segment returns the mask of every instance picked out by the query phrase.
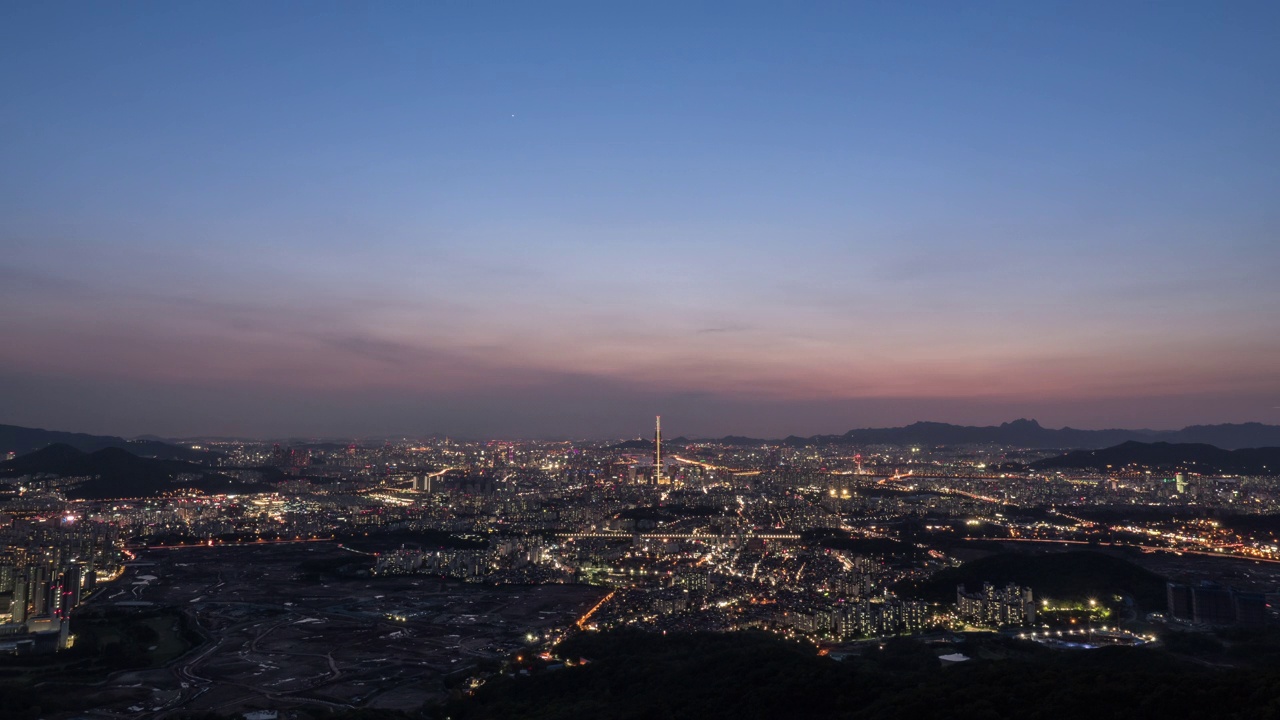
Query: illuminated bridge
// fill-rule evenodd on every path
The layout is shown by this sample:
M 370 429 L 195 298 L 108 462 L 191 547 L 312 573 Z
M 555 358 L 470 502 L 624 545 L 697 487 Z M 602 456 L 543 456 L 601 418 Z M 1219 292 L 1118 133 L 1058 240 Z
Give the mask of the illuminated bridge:
M 694 533 L 635 533 L 602 531 L 598 532 L 556 533 L 557 537 L 567 539 L 617 539 L 698 540 L 712 542 L 723 542 L 740 541 L 756 539 L 797 541 L 801 539 L 801 535 L 794 533 L 754 533 L 732 534 Z

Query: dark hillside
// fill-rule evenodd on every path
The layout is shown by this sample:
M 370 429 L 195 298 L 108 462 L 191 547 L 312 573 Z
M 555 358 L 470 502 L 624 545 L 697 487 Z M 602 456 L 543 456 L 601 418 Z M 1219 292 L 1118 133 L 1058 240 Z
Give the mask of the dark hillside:
M 270 485 L 238 482 L 198 465 L 178 460 L 163 460 L 139 457 L 119 448 L 109 447 L 89 454 L 65 444 L 55 444 L 0 464 L 0 477 L 13 477 L 41 475 L 65 478 L 90 478 L 66 492 L 72 499 L 93 499 L 127 497 L 146 497 L 182 488 L 198 489 L 210 493 L 240 493 L 270 490 Z
M 173 459 L 202 462 L 219 457 L 219 453 L 169 443 L 150 437 L 131 440 L 113 436 L 101 436 L 0 424 L 0 455 L 11 451 L 20 456 L 54 444 L 64 444 L 84 452 L 93 452 L 112 447 L 126 450 L 135 455 L 160 459 Z
M 1015 660 L 978 660 L 941 668 L 934 649 L 909 640 L 889 640 L 842 662 L 818 656 L 814 647 L 753 633 L 672 635 L 668 636 L 615 632 L 579 635 L 564 642 L 557 651 L 561 657 L 590 659 L 589 664 L 525 677 L 491 680 L 469 697 L 441 709 L 436 716 L 462 720 L 607 718 L 621 720 L 668 718 L 675 720 L 776 720 L 780 718 L 843 718 L 851 720 L 953 720 L 1014 718 L 1127 720 L 1164 717 L 1265 718 L 1280 710 L 1280 670 L 1219 671 L 1182 663 L 1156 650 L 1116 648 L 1076 653 L 1037 652 L 1032 645 Z
M 1093 598 L 1103 598 L 1117 594 L 1130 596 L 1146 611 L 1161 609 L 1165 602 L 1165 579 L 1127 561 L 1104 553 L 1088 551 L 1074 551 L 1039 555 L 1008 553 L 990 556 L 939 572 L 910 590 L 905 591 L 936 602 L 955 602 L 956 585 L 965 584 L 970 591 L 979 589 L 984 581 L 1002 585 L 1011 582 L 1032 588 L 1036 597 L 1068 601 L 1083 601 Z
M 1067 469 L 1114 470 L 1123 468 L 1152 469 L 1210 474 L 1280 475 L 1280 447 L 1249 448 L 1233 450 L 1225 450 L 1208 444 L 1155 442 L 1149 443 L 1132 441 L 1104 449 L 1076 451 L 1031 463 L 1030 468 L 1041 470 Z

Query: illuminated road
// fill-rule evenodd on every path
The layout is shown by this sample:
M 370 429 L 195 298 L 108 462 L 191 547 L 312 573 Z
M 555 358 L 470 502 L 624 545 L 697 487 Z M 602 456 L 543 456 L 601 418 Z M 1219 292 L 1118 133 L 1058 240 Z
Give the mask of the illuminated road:
M 576 622 L 577 627 L 584 630 L 589 619 L 593 615 L 615 595 L 616 591 L 612 591 L 604 597 L 579 618 Z

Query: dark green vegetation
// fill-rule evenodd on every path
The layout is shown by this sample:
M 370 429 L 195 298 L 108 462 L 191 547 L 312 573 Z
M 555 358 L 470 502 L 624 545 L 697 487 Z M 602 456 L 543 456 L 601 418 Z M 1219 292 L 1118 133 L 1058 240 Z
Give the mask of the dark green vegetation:
M 463 537 L 439 530 L 404 530 L 366 533 L 352 533 L 339 535 L 334 538 L 343 546 L 362 551 L 379 552 L 402 546 L 417 549 L 429 550 L 440 549 L 481 549 L 488 546 L 487 538 L 474 536 Z
M 270 491 L 271 487 L 263 484 L 239 482 L 187 461 L 144 458 L 117 447 L 108 447 L 88 454 L 69 445 L 58 443 L 0 464 L 0 476 L 11 477 L 40 474 L 61 477 L 84 477 L 91 478 L 67 491 L 68 497 L 74 499 L 95 499 L 151 496 L 179 489 L 196 489 L 210 493 L 244 493 Z
M 1189 632 L 1166 632 L 1161 636 L 1165 647 L 1171 652 L 1192 656 L 1212 663 L 1241 666 L 1280 668 L 1280 627 L 1267 626 L 1260 628 L 1220 628 L 1211 633 Z
M 1280 514 L 1234 514 L 1215 508 L 1191 507 L 1093 506 L 1072 508 L 1072 515 L 1106 524 L 1118 524 L 1128 521 L 1151 522 L 1169 522 L 1193 520 L 1214 520 L 1224 527 L 1239 531 L 1264 531 L 1280 535 Z
M 190 625 L 184 614 L 172 609 L 76 613 L 71 626 L 76 641 L 71 649 L 55 653 L 16 657 L 0 656 L 0 716 L 17 720 L 35 719 L 54 712 L 86 709 L 78 690 L 103 680 L 112 672 L 129 669 L 161 666 L 173 660 L 202 642 L 203 638 Z
M 913 490 L 908 492 L 896 487 L 876 487 L 858 487 L 853 491 L 854 497 L 875 497 L 880 498 L 895 497 L 899 498 L 910 497 L 937 496 L 941 494 L 935 491 L 923 490 Z
M 614 516 L 623 519 L 661 521 L 666 521 L 689 517 L 717 517 L 725 513 L 722 508 L 703 505 L 669 504 L 671 505 L 652 506 L 632 508 L 621 511 Z
M 1091 598 L 1105 600 L 1114 595 L 1127 595 L 1145 610 L 1162 609 L 1165 603 L 1165 579 L 1119 557 L 1092 551 L 1074 551 L 1039 555 L 1004 553 L 972 561 L 959 567 L 943 570 L 912 588 L 904 588 L 903 592 L 937 602 L 954 602 L 957 584 L 965 584 L 970 591 L 976 591 L 985 582 L 1001 585 L 1011 582 L 1032 588 L 1037 599 L 1050 598 L 1056 601 L 1084 602 Z
M 814 648 L 755 634 L 661 636 L 620 633 L 580 635 L 561 644 L 561 655 L 592 659 L 587 666 L 486 683 L 474 696 L 441 709 L 439 716 L 460 720 L 606 718 L 684 718 L 740 720 L 819 717 L 858 720 L 1031 718 L 1036 719 L 1206 717 L 1233 719 L 1273 717 L 1280 711 L 1280 670 L 1217 671 L 1180 662 L 1157 651 L 1120 648 L 1071 653 L 1042 650 L 1032 644 L 995 640 L 987 647 L 976 642 L 936 649 L 905 639 L 869 645 L 864 655 L 840 662 L 816 655 Z M 942 668 L 936 654 L 963 651 L 979 660 Z
M 610 450 L 647 450 L 651 451 L 655 449 L 655 441 L 651 439 L 639 438 L 620 442 L 613 445 L 609 446 Z M 680 438 L 675 441 L 666 441 L 672 443 L 680 441 Z
M 77 613 L 72 620 L 72 631 L 75 636 L 75 645 L 70 652 L 97 660 L 106 668 L 115 669 L 126 667 L 152 667 L 165 664 L 202 642 L 203 638 L 190 624 L 185 614 L 172 609 L 139 611 L 108 609 Z
M 418 713 L 384 709 L 330 709 L 302 708 L 289 710 L 288 715 L 300 720 L 413 720 L 426 717 L 423 713 Z M 211 712 L 204 713 L 179 713 L 166 716 L 166 720 L 241 720 L 243 713 L 236 713 L 229 715 Z
M 857 554 L 895 557 L 905 559 L 913 559 L 921 556 L 926 552 L 920 548 L 908 543 L 888 538 L 875 538 L 855 537 L 846 532 L 835 530 L 809 530 L 802 533 L 802 541 L 809 546 L 849 551 Z
M 1176 444 L 1163 442 L 1149 443 L 1131 441 L 1112 447 L 1099 450 L 1081 450 L 1031 463 L 1029 467 L 1040 470 L 1057 469 L 1083 469 L 1102 470 L 1132 466 L 1207 474 L 1280 475 L 1280 447 L 1266 447 L 1226 450 L 1211 445 L 1186 443 Z

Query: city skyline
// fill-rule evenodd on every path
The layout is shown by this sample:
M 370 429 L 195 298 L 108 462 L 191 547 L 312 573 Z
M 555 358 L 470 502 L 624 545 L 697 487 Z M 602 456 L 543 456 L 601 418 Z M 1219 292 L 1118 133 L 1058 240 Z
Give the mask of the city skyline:
M 782 437 L 931 420 L 983 426 L 1031 416 L 1047 426 L 1176 428 L 1205 422 L 1280 422 L 1280 218 L 1276 214 L 1279 51 L 1266 33 L 1280 13 L 1273 4 L 1118 6 L 1111 4 L 866 7 L 819 3 L 797 12 L 767 5 L 606 8 L 586 4 L 462 6 L 273 4 L 85 6 L 54 3 L 4 7 L 2 79 L 10 90 L 0 154 L 0 395 L 8 400 L 0 422 L 115 435 L 357 436 L 444 433 L 475 437 L 628 437 L 647 433 L 646 416 L 667 414 L 677 435 Z

